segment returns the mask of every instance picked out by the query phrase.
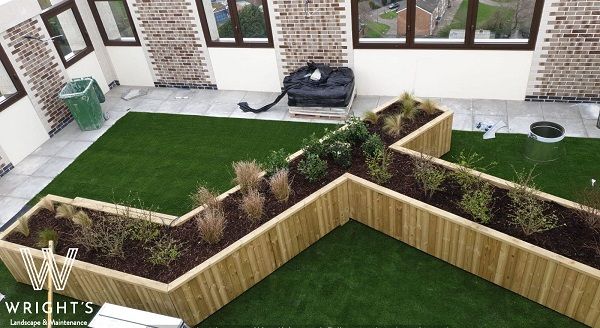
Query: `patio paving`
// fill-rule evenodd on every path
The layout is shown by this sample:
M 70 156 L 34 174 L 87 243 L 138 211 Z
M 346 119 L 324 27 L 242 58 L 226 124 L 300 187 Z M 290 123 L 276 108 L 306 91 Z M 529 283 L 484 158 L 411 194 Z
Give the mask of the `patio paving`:
M 23 206 L 29 201 L 115 123 L 129 111 L 162 113 L 255 119 L 329 123 L 333 121 L 323 119 L 290 117 L 286 105 L 287 101 L 285 97 L 269 111 L 257 114 L 243 112 L 237 108 L 237 102 L 246 101 L 252 107 L 259 107 L 271 102 L 278 93 L 262 92 L 200 90 L 188 90 L 164 88 L 151 88 L 147 95 L 127 101 L 119 98 L 133 87 L 119 86 L 110 91 L 106 96 L 106 102 L 101 106 L 109 115 L 109 119 L 101 129 L 95 131 L 81 132 L 75 123 L 71 123 L 56 136 L 45 143 L 20 163 L 10 172 L 0 180 L 0 225 L 4 224 L 14 217 L 21 214 Z M 537 103 L 520 101 L 432 98 L 455 112 L 453 126 L 455 130 L 473 131 L 478 122 L 494 123 L 502 119 L 509 127 L 500 130 L 499 133 L 527 133 L 529 124 L 541 120 L 551 120 L 564 126 L 568 136 L 579 137 L 600 138 L 600 129 L 596 128 L 599 106 L 587 104 Z M 359 96 L 354 100 L 353 110 L 358 117 L 393 98 L 387 96 Z

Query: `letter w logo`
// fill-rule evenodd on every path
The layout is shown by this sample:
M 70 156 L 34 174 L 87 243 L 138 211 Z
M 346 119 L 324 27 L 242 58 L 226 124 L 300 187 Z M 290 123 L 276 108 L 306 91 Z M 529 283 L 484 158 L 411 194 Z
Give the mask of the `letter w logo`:
M 29 248 L 21 248 L 20 251 L 28 274 L 34 290 L 40 290 L 43 288 L 44 284 L 47 279 L 48 271 L 51 270 L 53 284 L 56 290 L 64 290 L 70 273 L 72 269 L 78 249 L 76 248 L 69 248 L 64 265 L 60 271 L 59 270 L 52 250 L 48 248 L 42 248 L 43 260 L 40 268 L 38 269 L 35 265 L 33 257 Z

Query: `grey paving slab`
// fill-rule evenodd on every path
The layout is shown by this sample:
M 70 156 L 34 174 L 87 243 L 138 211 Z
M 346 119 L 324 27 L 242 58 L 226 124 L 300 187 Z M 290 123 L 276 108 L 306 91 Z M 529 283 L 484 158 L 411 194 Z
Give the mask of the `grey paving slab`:
M 175 91 L 180 91 L 178 92 L 182 91 L 178 89 L 166 88 L 147 88 L 148 92 L 145 96 L 142 96 L 139 98 L 144 99 L 163 100 L 163 101 L 173 96 L 173 95 Z
M 476 115 L 487 115 L 502 116 L 507 115 L 507 104 L 505 100 L 488 100 L 474 99 L 472 102 L 473 113 Z
M 257 114 L 256 119 L 273 120 L 284 120 L 285 117 L 288 110 L 287 106 L 275 106 L 265 112 L 259 113 Z
M 379 103 L 380 97 L 378 96 L 357 96 L 354 100 L 352 105 L 352 109 L 355 116 L 362 117 L 365 113 L 373 110 L 377 108 Z
M 124 112 L 132 109 L 136 107 L 143 99 L 142 97 L 135 98 L 130 100 L 125 100 L 118 97 L 112 98 L 107 98 L 105 102 L 101 106 L 104 111 L 117 111 Z
M 509 132 L 512 133 L 529 134 L 531 124 L 538 121 L 543 121 L 543 116 L 509 116 L 508 118 Z
M 233 104 L 215 103 L 210 106 L 210 107 L 205 113 L 206 116 L 219 117 L 228 117 L 232 115 L 233 111 L 237 109 L 237 105 Z
M 587 132 L 583 124 L 583 120 L 580 118 L 553 118 L 552 121 L 561 125 L 565 128 L 566 134 L 564 135 L 571 137 L 587 137 Z
M 5 224 L 7 222 L 26 205 L 29 199 L 12 197 L 4 197 L 0 196 L 0 226 Z
M 217 92 L 217 95 L 211 99 L 213 103 L 228 104 L 236 104 L 242 101 L 242 100 L 245 96 L 247 92 L 243 91 L 237 91 L 225 90 L 223 91 L 214 91 Z
M 71 141 L 56 154 L 57 157 L 67 158 L 71 158 L 73 159 L 77 157 L 90 146 L 93 142 L 87 141 Z
M 473 129 L 473 116 L 470 114 L 457 114 L 455 113 L 453 117 L 453 124 L 452 129 L 455 130 L 468 131 L 472 131 Z
M 175 114 L 178 113 L 190 103 L 190 99 L 188 98 L 186 99 L 170 99 L 165 101 L 161 103 L 157 109 L 153 112 L 160 113 L 171 113 Z
M 165 100 L 161 99 L 144 98 L 143 97 L 135 107 L 131 109 L 131 111 L 136 112 L 156 112 Z
M 211 104 L 206 102 L 201 102 L 193 100 L 190 100 L 179 112 L 179 114 L 196 115 L 205 115 L 208 109 L 210 108 Z
M 579 111 L 582 118 L 586 120 L 589 119 L 597 119 L 600 115 L 600 104 L 578 104 L 577 107 Z
M 507 112 L 509 116 L 509 121 L 511 116 L 520 117 L 525 117 L 529 116 L 536 117 L 543 117 L 542 107 L 540 102 L 511 101 L 507 101 Z
M 256 113 L 248 112 L 244 112 L 238 108 L 237 108 L 233 110 L 229 117 L 232 118 L 238 118 L 253 119 L 257 118 L 257 114 Z
M 32 175 L 36 171 L 45 165 L 52 157 L 48 156 L 41 156 L 32 154 L 27 157 L 16 166 L 11 172 L 12 173 L 18 175 Z
M 397 98 L 398 97 L 390 96 L 380 96 L 377 106 L 381 106 L 390 101 L 393 99 Z
M 447 107 L 453 111 L 454 113 L 467 114 L 471 114 L 472 112 L 472 100 L 470 99 L 462 99 L 446 98 L 442 98 L 441 100 L 441 104 Z
M 47 141 L 41 146 L 36 150 L 32 153 L 40 156 L 54 156 L 62 149 L 70 142 L 67 140 L 57 140 L 56 137 L 52 138 Z
M 27 178 L 24 182 L 11 191 L 8 196 L 20 198 L 31 199 L 41 191 L 45 187 L 51 182 L 53 178 L 39 177 L 34 177 L 32 176 Z
M 110 111 L 108 112 L 109 118 L 105 123 L 106 125 L 111 126 L 113 125 L 119 120 L 127 114 L 127 112 L 114 111 Z
M 541 103 L 543 115 L 546 120 L 553 120 L 558 118 L 567 119 L 572 119 L 581 118 L 581 115 L 576 105 L 572 104 L 562 103 Z
M 70 158 L 62 158 L 54 157 L 49 159 L 46 163 L 32 174 L 32 176 L 54 178 L 59 174 L 71 164 L 75 160 Z
M 9 172 L 9 173 L 0 179 L 0 196 L 10 196 L 15 189 L 20 186 L 26 181 L 29 176 L 23 175 L 14 174 L 13 172 Z
M 246 94 L 242 97 L 241 102 L 247 102 L 251 107 L 255 108 L 259 108 L 273 102 L 280 93 L 264 92 L 246 92 Z M 287 103 L 287 96 L 286 96 L 278 103 Z
M 600 128 L 596 127 L 597 121 L 596 119 L 584 119 L 583 121 L 584 127 L 586 131 L 588 137 L 593 138 L 600 138 Z
M 473 130 L 476 131 L 478 130 L 474 127 L 480 122 L 483 122 L 487 124 L 494 124 L 500 121 L 502 121 L 508 125 L 509 123 L 507 115 L 492 115 L 474 114 L 473 117 L 473 123 L 474 125 Z M 509 127 L 504 127 L 499 130 L 498 133 L 505 133 L 509 132 Z

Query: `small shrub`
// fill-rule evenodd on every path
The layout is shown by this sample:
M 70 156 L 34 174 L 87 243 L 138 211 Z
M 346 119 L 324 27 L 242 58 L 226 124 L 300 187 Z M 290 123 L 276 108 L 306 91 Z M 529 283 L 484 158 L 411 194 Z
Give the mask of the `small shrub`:
M 443 191 L 442 183 L 446 180 L 447 174 L 445 170 L 435 165 L 430 159 L 433 157 L 422 154 L 420 157 L 415 157 L 413 161 L 413 175 L 414 177 L 425 193 L 426 197 L 431 198 L 435 192 Z
M 30 233 L 29 224 L 28 226 L 30 217 L 24 215 L 17 220 L 18 224 L 14 230 L 14 231 L 19 233 L 26 237 L 28 237 Z
M 369 111 L 364 114 L 364 121 L 374 125 L 378 123 L 379 119 L 379 115 L 372 111 Z
M 435 114 L 438 110 L 438 108 L 437 110 L 438 105 L 434 100 L 430 99 L 425 99 L 419 104 L 418 109 L 419 109 L 428 114 L 431 115 Z
M 55 217 L 58 218 L 62 218 L 71 220 L 75 215 L 77 213 L 77 209 L 73 206 L 69 204 L 60 204 L 60 205 L 56 207 L 56 212 Z
M 325 176 L 327 172 L 327 162 L 323 160 L 317 155 L 313 153 L 307 153 L 304 159 L 301 160 L 298 165 L 298 169 L 302 175 L 306 177 L 309 182 L 317 182 Z
M 123 246 L 129 235 L 128 220 L 122 217 L 110 215 L 94 221 L 90 227 L 83 226 L 71 237 L 74 241 L 81 245 L 87 250 L 96 250 L 101 254 L 108 257 L 113 257 L 124 258 Z
M 152 221 L 151 212 L 147 212 L 146 214 L 141 217 L 137 218 L 130 218 L 129 225 L 128 229 L 130 238 L 141 242 L 145 245 L 156 239 L 160 234 L 160 225 Z
M 535 177 L 533 174 L 535 167 L 528 171 L 515 171 L 516 181 L 514 186 L 509 190 L 508 195 L 511 200 L 510 209 L 508 216 L 515 225 L 519 226 L 526 235 L 530 235 L 534 233 L 549 230 L 558 227 L 558 219 L 554 213 L 545 214 L 548 210 L 548 204 L 537 198 L 538 192 L 533 181 Z
M 250 190 L 258 188 L 259 184 L 262 179 L 261 174 L 262 170 L 255 160 L 250 161 L 241 161 L 233 163 L 233 168 L 236 176 L 234 180 L 236 184 L 239 184 L 242 192 L 245 193 L 249 192 Z
M 288 156 L 287 152 L 282 148 L 276 151 L 271 151 L 266 160 L 263 166 L 264 166 L 266 173 L 270 176 L 279 171 L 283 169 L 287 169 L 289 165 L 287 158 Z
M 217 193 L 201 185 L 196 188 L 196 191 L 190 195 L 191 199 L 195 208 L 202 206 L 216 208 L 221 208 L 221 201 L 218 197 Z
M 328 153 L 336 164 L 342 167 L 347 168 L 351 166 L 352 160 L 352 148 L 351 143 L 338 141 L 335 141 L 330 144 L 328 149 Z
M 312 133 L 308 138 L 303 139 L 303 149 L 306 155 L 307 154 L 313 154 L 322 157 L 326 154 L 326 148 L 325 144 L 321 143 L 320 139 L 321 138 L 317 137 L 316 133 Z
M 403 116 L 401 115 L 392 115 L 394 116 L 389 116 L 385 117 L 382 129 L 386 134 L 392 137 L 398 137 L 401 133 L 402 132 L 404 127 L 404 123 Z
M 155 244 L 148 248 L 150 255 L 148 260 L 151 264 L 156 265 L 168 266 L 181 255 L 183 244 L 179 242 L 174 238 L 170 236 L 165 236 L 158 240 Z
M 260 221 L 262 217 L 264 212 L 264 208 L 265 198 L 259 191 L 255 190 L 250 190 L 247 194 L 243 196 L 241 203 L 242 210 L 243 210 L 251 221 L 256 222 Z
M 370 157 L 375 156 L 377 152 L 383 151 L 385 146 L 383 142 L 378 134 L 371 134 L 363 144 L 361 148 L 365 157 Z
M 579 192 L 578 196 L 578 200 L 580 205 L 580 209 L 579 213 L 580 217 L 584 220 L 589 227 L 597 231 L 600 231 L 600 187 L 596 186 L 591 186 Z
M 412 99 L 407 99 L 402 101 L 402 116 L 407 119 L 411 121 L 415 118 L 418 113 L 418 108 L 417 110 L 416 102 Z
M 490 222 L 492 218 L 491 211 L 491 207 L 493 192 L 493 188 L 487 183 L 481 182 L 463 191 L 462 199 L 459 203 L 459 205 L 464 211 L 468 213 L 477 221 L 485 224 Z
M 92 225 L 92 221 L 85 211 L 80 210 L 71 218 L 72 222 L 79 226 L 85 227 L 89 227 Z
M 47 248 L 49 245 L 49 241 L 53 241 L 55 249 L 58 243 L 58 234 L 55 230 L 47 228 L 45 228 L 38 233 L 38 237 L 37 246 L 41 248 Z
M 209 244 L 213 244 L 218 243 L 222 239 L 224 232 L 226 224 L 225 216 L 223 211 L 219 209 L 207 208 L 198 216 L 196 220 L 198 229 L 201 239 Z
M 54 213 L 55 211 L 55 207 L 53 201 L 51 200 L 47 197 L 44 197 L 40 204 L 42 208 L 46 209 L 49 211 Z
M 368 138 L 369 134 L 368 128 L 364 121 L 357 117 L 353 117 L 349 118 L 346 122 L 347 128 L 346 126 L 345 132 L 347 136 L 347 141 L 353 144 L 359 144 L 363 142 Z
M 383 184 L 387 182 L 392 176 L 389 170 L 389 166 L 391 162 L 391 156 L 389 152 L 384 150 L 378 151 L 372 156 L 367 157 L 366 162 L 369 174 L 377 184 Z
M 470 171 L 475 170 L 485 172 L 491 167 L 495 165 L 495 161 L 485 166 L 482 166 L 481 163 L 484 159 L 484 157 L 474 152 L 467 153 L 462 151 L 455 159 L 455 162 L 460 165 L 458 169 L 452 173 L 454 179 L 463 189 L 468 188 L 472 185 L 477 184 L 480 180 L 478 176 Z
M 291 192 L 291 185 L 289 181 L 289 173 L 287 169 L 283 169 L 278 171 L 270 177 L 268 182 L 270 187 L 271 191 L 278 201 L 283 203 L 287 202 L 290 196 Z

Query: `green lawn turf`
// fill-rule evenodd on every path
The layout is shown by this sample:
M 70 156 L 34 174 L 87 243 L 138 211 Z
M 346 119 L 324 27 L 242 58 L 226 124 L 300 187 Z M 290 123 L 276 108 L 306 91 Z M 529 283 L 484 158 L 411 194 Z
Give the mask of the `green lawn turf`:
M 366 26 L 366 30 L 365 37 L 370 38 L 379 38 L 384 37 L 387 32 L 390 28 L 391 27 L 385 24 L 373 21 L 369 21 Z
M 468 10 L 468 0 L 463 0 L 460 4 L 458 9 L 453 18 L 452 22 L 448 25 L 441 29 L 438 33 L 438 37 L 448 37 L 451 29 L 460 29 L 464 30 L 466 25 L 467 16 Z M 496 7 L 484 4 L 480 2 L 478 5 L 477 18 L 477 27 L 481 26 L 489 19 L 496 9 Z
M 535 180 L 539 188 L 544 191 L 557 196 L 576 201 L 578 192 L 591 184 L 591 178 L 600 181 L 600 139 L 572 138 L 564 138 L 564 153 L 559 161 L 537 164 L 525 159 L 524 154 L 525 143 L 527 136 L 522 134 L 496 134 L 496 139 L 482 140 L 482 132 L 453 131 L 452 138 L 452 146 L 450 152 L 443 156 L 444 160 L 455 161 L 461 151 L 477 153 L 485 158 L 484 163 L 497 162 L 495 166 L 488 170 L 489 174 L 509 180 L 514 180 L 514 168 L 518 170 L 529 169 L 536 165 L 535 171 L 538 175 Z
M 105 134 L 48 185 L 39 195 L 53 194 L 68 197 L 82 197 L 111 202 L 129 201 L 139 197 L 146 206 L 158 207 L 159 212 L 178 215 L 188 212 L 191 208 L 189 196 L 200 181 L 221 192 L 233 187 L 231 162 L 246 159 L 255 159 L 262 161 L 271 150 L 283 148 L 292 153 L 300 148 L 302 139 L 314 132 L 322 134 L 323 130 L 334 125 L 260 120 L 239 119 L 131 112 L 120 120 Z
M 352 221 L 333 231 L 252 288 L 201 323 L 200 327 L 230 326 L 239 325 L 259 327 L 264 326 L 353 326 L 397 325 L 451 327 L 579 327 L 583 325 L 542 306 L 475 276 L 356 222 Z
M 396 19 L 398 15 L 396 11 L 394 10 L 390 10 L 381 14 L 380 15 L 381 18 L 384 19 L 393 20 L 391 19 Z

